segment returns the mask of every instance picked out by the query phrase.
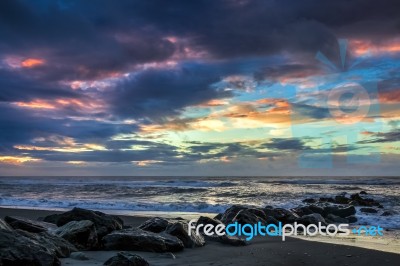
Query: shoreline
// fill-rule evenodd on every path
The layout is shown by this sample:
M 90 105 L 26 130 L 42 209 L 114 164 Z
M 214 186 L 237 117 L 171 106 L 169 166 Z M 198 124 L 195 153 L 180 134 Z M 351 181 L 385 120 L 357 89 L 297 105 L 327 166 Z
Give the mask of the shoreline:
M 303 258 L 305 254 L 309 255 L 311 251 L 317 250 L 322 246 L 331 246 L 342 253 L 344 252 L 356 254 L 374 254 L 382 259 L 388 256 L 397 256 L 400 260 L 400 230 L 385 232 L 384 237 L 377 238 L 373 237 L 355 237 L 353 236 L 344 238 L 320 237 L 306 237 L 302 236 L 290 237 L 284 242 L 278 237 L 258 237 L 251 241 L 249 246 L 241 247 L 237 247 L 225 246 L 218 243 L 211 243 L 201 248 L 189 249 L 174 255 L 185 262 L 187 256 L 201 257 L 203 256 L 212 258 L 211 254 L 207 254 L 216 252 L 222 254 L 229 253 L 230 250 L 245 255 L 245 251 L 254 252 L 254 250 L 260 250 L 267 249 L 269 245 L 277 246 L 277 250 L 272 249 L 273 252 L 283 252 L 283 249 L 287 249 L 286 256 L 289 259 L 289 255 L 298 253 L 297 249 L 309 248 L 309 252 L 305 251 L 297 256 Z M 8 208 L 0 207 L 0 218 L 7 216 L 19 216 L 35 220 L 48 215 L 61 213 L 64 211 L 33 209 Z M 85 251 L 85 253 L 90 258 L 89 261 L 77 261 L 71 258 L 62 259 L 63 265 L 71 264 L 80 266 L 87 265 L 97 265 L 101 260 L 105 261 L 107 256 L 110 257 L 116 253 L 112 251 Z M 157 253 L 141 252 L 133 252 L 142 256 L 157 265 L 177 265 L 168 256 Z M 123 220 L 125 224 L 136 227 L 153 216 L 148 213 L 141 214 L 133 211 L 134 215 L 117 215 Z M 169 213 L 166 218 L 172 217 L 176 213 Z M 345 254 L 343 260 L 348 255 L 354 256 L 351 254 Z M 182 262 L 182 265 L 190 265 L 186 263 Z M 222 266 L 227 264 L 218 264 Z M 259 264 L 250 264 L 254 266 Z M 209 249 L 216 249 L 214 251 Z

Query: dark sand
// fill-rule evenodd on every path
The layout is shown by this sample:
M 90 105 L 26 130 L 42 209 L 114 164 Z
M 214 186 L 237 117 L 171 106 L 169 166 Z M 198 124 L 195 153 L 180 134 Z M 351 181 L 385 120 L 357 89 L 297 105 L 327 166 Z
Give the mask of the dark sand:
M 248 246 L 242 247 L 235 247 L 224 245 L 218 243 L 208 242 L 206 246 L 200 248 L 188 249 L 174 254 L 176 258 L 172 258 L 171 254 L 164 254 L 145 252 L 131 252 L 141 256 L 148 260 L 151 265 L 262 265 L 326 265 L 332 266 L 347 265 L 400 265 L 400 254 L 390 253 L 355 247 L 301 240 L 299 239 L 289 238 L 283 243 L 279 237 L 261 237 L 252 240 Z M 68 258 L 62 259 L 63 265 L 75 265 L 79 266 L 88 265 L 102 265 L 105 261 L 116 253 L 116 251 L 92 251 L 84 253 L 91 259 L 87 261 L 80 261 Z M 35 219 L 57 212 L 53 211 L 10 209 L 0 208 L 0 217 L 2 218 L 7 215 L 20 216 Z M 126 224 L 135 226 L 140 224 L 149 217 L 119 216 L 124 220 Z

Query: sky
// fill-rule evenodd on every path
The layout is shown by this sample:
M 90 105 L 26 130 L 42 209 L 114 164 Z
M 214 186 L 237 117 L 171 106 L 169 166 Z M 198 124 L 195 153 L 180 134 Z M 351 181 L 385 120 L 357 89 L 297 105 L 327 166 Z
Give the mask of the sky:
M 268 0 L 262 1 L 240 0 L 157 1 L 0 1 L 0 175 L 51 176 L 78 175 L 232 176 L 357 175 L 398 175 L 400 168 L 400 15 L 400 5 L 397 0 L 335 0 Z

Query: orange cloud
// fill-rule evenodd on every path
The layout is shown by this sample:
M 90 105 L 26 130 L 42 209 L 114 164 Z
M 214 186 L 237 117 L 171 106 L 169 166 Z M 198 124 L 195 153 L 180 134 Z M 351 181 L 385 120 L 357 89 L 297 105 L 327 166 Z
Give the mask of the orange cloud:
M 21 63 L 21 67 L 30 68 L 36 67 L 41 65 L 45 64 L 45 60 L 36 58 L 30 58 L 23 60 Z
M 41 159 L 31 158 L 33 157 L 27 156 L 0 156 L 0 163 L 16 165 L 19 165 L 28 162 L 34 162 L 41 161 Z
M 199 105 L 199 106 L 204 107 L 212 107 L 228 105 L 229 103 L 228 101 L 219 99 L 212 99 L 205 103 Z
M 374 43 L 368 40 L 351 40 L 349 43 L 350 50 L 356 55 L 360 56 L 369 54 L 374 55 L 388 53 L 396 53 L 400 52 L 400 41 L 399 39 L 395 39 L 390 41 L 378 43 Z
M 79 109 L 85 110 L 89 112 L 96 112 L 103 107 L 103 103 L 99 101 L 94 100 L 93 102 L 88 100 L 84 101 L 76 99 L 70 99 L 60 98 L 62 99 L 49 100 L 35 99 L 31 101 L 27 102 L 15 102 L 14 104 L 18 106 L 18 107 L 36 109 L 61 109 L 61 108 L 73 106 Z
M 26 102 L 15 102 L 14 104 L 18 106 L 19 107 L 31 108 L 36 109 L 55 109 L 56 107 L 55 105 L 43 100 L 32 100 L 34 101 Z
M 268 124 L 285 124 L 290 123 L 291 117 L 290 118 L 291 112 L 290 104 L 286 100 L 280 99 L 271 99 L 265 98 L 252 103 L 241 104 L 234 106 L 227 111 L 223 116 L 228 118 L 253 120 L 261 122 Z M 265 110 L 263 105 L 267 105 L 267 109 Z
M 398 89 L 394 90 L 385 92 L 380 92 L 379 95 L 379 101 L 382 103 L 400 103 L 400 89 Z

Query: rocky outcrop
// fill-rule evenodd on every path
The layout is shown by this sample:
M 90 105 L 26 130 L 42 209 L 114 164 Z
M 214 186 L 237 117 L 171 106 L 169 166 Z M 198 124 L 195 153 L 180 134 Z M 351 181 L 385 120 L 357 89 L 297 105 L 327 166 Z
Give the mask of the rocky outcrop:
M 61 265 L 61 264 L 55 253 L 39 243 L 14 231 L 0 229 L 0 265 L 5 266 L 36 266 L 40 265 L 43 266 L 57 266 Z
M 69 256 L 72 252 L 76 252 L 77 250 L 75 246 L 66 240 L 58 236 L 48 233 L 49 232 L 32 233 L 18 229 L 16 232 L 21 235 L 32 240 L 36 244 L 40 245 L 51 251 L 53 253 L 58 257 L 64 258 Z
M 335 215 L 333 214 L 328 214 L 325 218 L 328 223 L 349 223 L 349 220 L 347 218 L 343 218 Z
M 288 223 L 292 223 L 296 221 L 299 217 L 300 216 L 289 210 L 287 210 L 283 208 L 274 208 L 267 206 L 269 207 L 264 208 L 264 213 L 268 216 L 270 216 L 282 223 L 284 224 Z
M 372 208 L 365 207 L 367 208 L 360 208 L 360 211 L 364 213 L 377 213 L 378 211 L 376 209 Z
M 230 207 L 223 213 L 223 214 L 220 220 L 222 223 L 227 224 L 231 223 L 235 217 L 239 212 L 239 211 L 247 209 L 247 207 L 239 205 L 234 205 Z
M 165 233 L 158 233 L 158 234 L 137 228 L 133 229 L 126 229 L 113 232 L 107 235 L 103 239 L 103 244 L 105 249 L 110 250 L 140 251 L 163 252 L 174 252 L 182 250 L 185 247 L 181 240 L 174 236 L 169 235 Z
M 386 210 L 388 211 L 384 211 L 381 215 L 382 216 L 390 216 L 395 215 L 398 213 L 396 211 L 392 210 Z
M 204 246 L 205 245 L 205 241 L 202 235 L 201 234 L 197 235 L 195 229 L 191 230 L 190 234 L 189 235 L 189 230 L 187 222 L 179 221 L 175 223 L 170 225 L 166 228 L 165 232 L 180 239 L 186 248 L 191 248 Z
M 240 211 L 239 211 L 235 217 L 233 218 L 232 222 L 238 222 L 238 223 L 243 225 L 246 224 L 256 224 L 259 222 L 265 224 L 265 220 L 260 217 L 253 212 L 252 213 L 249 209 L 245 209 Z M 263 214 L 265 218 L 265 214 L 263 212 Z
M 2 219 L 0 217 L 0 230 L 5 230 L 12 231 L 13 229 L 9 224 Z
M 94 223 L 88 220 L 83 220 L 81 221 L 72 221 L 58 228 L 54 233 L 59 236 L 65 239 L 76 246 L 80 250 L 90 250 L 94 249 L 98 247 L 98 239 L 96 229 Z
M 343 208 L 335 206 L 328 206 L 324 208 L 324 211 L 325 215 L 332 214 L 340 217 L 345 218 L 349 216 L 354 215 L 356 214 L 356 210 L 354 206 L 343 207 Z
M 58 227 L 57 226 L 51 223 L 37 221 L 21 217 L 13 216 L 7 216 L 6 215 L 5 220 L 12 228 L 16 229 L 20 229 L 29 232 L 36 233 L 43 232 L 56 229 Z
M 210 224 L 214 226 L 216 226 L 220 224 L 222 224 L 222 222 L 214 218 L 212 218 L 204 216 L 200 216 L 198 220 L 197 221 L 197 225 L 203 224 L 204 225 Z
M 318 225 L 318 223 L 321 223 L 322 225 L 326 225 L 326 221 L 325 220 L 321 215 L 317 213 L 312 213 L 314 214 L 305 215 L 299 218 L 298 218 L 296 222 L 300 224 L 307 225 L 305 226 L 312 224 Z
M 106 261 L 103 265 L 108 266 L 149 266 L 149 264 L 145 259 L 138 255 L 126 252 L 119 252 L 117 255 L 112 257 Z
M 139 226 L 139 228 L 143 230 L 152 232 L 157 233 L 159 233 L 166 230 L 165 229 L 169 226 L 168 225 L 172 224 L 170 221 L 164 218 L 156 217 L 154 217 L 144 222 L 144 223 Z
M 88 210 L 80 208 L 75 208 L 70 211 L 64 213 L 47 216 L 44 219 L 45 222 L 54 223 L 58 226 L 62 226 L 72 221 L 78 221 L 87 220 L 92 221 L 94 225 L 99 238 L 101 238 L 107 234 L 115 230 L 121 230 L 123 226 L 123 221 L 119 217 L 105 214 L 101 212 Z

